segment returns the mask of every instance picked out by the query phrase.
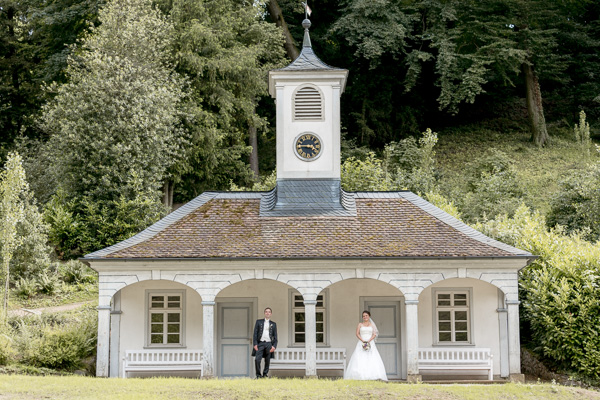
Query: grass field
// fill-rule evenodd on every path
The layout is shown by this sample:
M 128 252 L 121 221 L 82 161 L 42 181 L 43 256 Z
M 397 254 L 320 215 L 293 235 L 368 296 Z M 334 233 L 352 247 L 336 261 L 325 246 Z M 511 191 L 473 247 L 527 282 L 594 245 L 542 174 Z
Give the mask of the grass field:
M 519 181 L 526 193 L 526 203 L 545 214 L 549 210 L 551 197 L 560 189 L 560 181 L 566 178 L 569 172 L 584 168 L 587 162 L 599 159 L 599 155 L 592 151 L 590 160 L 586 159 L 582 156 L 581 149 L 575 140 L 571 128 L 554 128 L 550 125 L 551 142 L 541 150 L 530 141 L 530 132 L 517 129 L 498 130 L 498 128 L 488 128 L 478 125 L 464 127 L 457 131 L 450 129 L 440 133 L 439 142 L 436 147 L 437 165 L 441 173 L 444 186 L 458 188 L 463 186 L 465 166 L 474 160 L 484 155 L 487 150 L 493 148 L 503 151 L 513 160 Z
M 53 377 L 37 377 L 18 375 L 0 375 L 0 399 L 200 399 L 221 399 L 225 400 L 242 399 L 345 399 L 373 399 L 456 400 L 460 399 L 473 400 L 540 400 L 545 399 L 568 400 L 600 400 L 600 392 L 548 384 L 461 385 L 439 385 L 390 383 L 335 380 L 280 379 L 260 380 L 241 379 L 235 380 L 204 380 L 165 378 L 143 379 L 105 379 L 74 376 Z

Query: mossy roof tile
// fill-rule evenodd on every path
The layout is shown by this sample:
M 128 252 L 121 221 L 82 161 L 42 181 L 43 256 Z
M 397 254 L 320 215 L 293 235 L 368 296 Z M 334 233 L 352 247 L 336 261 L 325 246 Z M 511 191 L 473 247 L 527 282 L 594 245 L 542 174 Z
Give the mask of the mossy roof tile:
M 308 216 L 260 217 L 260 204 L 262 193 L 228 195 L 224 194 L 204 194 L 202 200 L 174 216 L 166 218 L 147 230 L 124 242 L 88 255 L 85 258 L 133 259 L 166 258 L 184 259 L 189 258 L 311 258 L 428 257 L 487 257 L 530 256 L 530 254 L 495 241 L 468 227 L 410 192 L 388 193 L 355 193 L 356 216 Z

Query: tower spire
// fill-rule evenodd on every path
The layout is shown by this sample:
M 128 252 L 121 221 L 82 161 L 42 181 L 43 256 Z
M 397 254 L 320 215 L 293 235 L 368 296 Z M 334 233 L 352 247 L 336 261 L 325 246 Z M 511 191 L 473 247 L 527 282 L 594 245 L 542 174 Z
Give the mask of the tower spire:
M 304 19 L 302 23 L 302 25 L 305 29 L 303 43 L 303 48 L 306 47 L 312 47 L 309 33 L 309 29 L 311 25 L 311 21 L 308 19 Z

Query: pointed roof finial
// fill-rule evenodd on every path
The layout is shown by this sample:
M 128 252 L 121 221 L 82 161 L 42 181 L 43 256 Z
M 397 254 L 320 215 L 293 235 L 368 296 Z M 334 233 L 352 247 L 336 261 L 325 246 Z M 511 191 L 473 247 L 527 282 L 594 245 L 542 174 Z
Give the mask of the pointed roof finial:
M 305 18 L 302 22 L 302 25 L 305 31 L 304 34 L 302 49 L 299 55 L 292 63 L 285 67 L 280 69 L 282 71 L 288 71 L 292 70 L 296 71 L 307 70 L 342 70 L 339 68 L 331 67 L 319 59 L 315 54 L 313 50 L 309 33 L 309 29 L 311 26 L 311 22 L 307 17 L 311 15 L 312 11 L 305 1 L 302 3 L 305 8 Z
M 308 19 L 304 19 L 302 23 L 302 25 L 305 29 L 304 37 L 303 42 L 303 47 L 312 47 L 311 44 L 309 32 L 309 29 L 311 25 L 311 21 Z

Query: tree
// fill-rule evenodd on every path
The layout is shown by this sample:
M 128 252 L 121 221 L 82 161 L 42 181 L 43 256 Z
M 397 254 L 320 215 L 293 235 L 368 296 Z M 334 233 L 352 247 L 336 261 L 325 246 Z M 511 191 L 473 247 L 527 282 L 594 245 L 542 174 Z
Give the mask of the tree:
M 6 321 L 8 308 L 9 287 L 10 279 L 10 266 L 12 258 L 16 250 L 22 244 L 22 238 L 17 235 L 17 226 L 24 220 L 25 214 L 25 206 L 23 202 L 23 197 L 27 195 L 28 189 L 24 170 L 21 164 L 21 157 L 15 153 L 10 153 L 4 169 L 0 174 L 0 239 L 1 247 L 0 254 L 2 261 L 2 311 L 0 318 L 3 326 Z
M 350 45 L 355 57 L 367 61 L 370 68 L 380 73 L 394 74 L 397 81 L 403 81 L 405 91 L 412 91 L 411 96 L 418 97 L 415 88 L 426 95 L 433 95 L 426 82 L 433 82 L 437 88 L 437 100 L 439 108 L 457 115 L 460 105 L 474 103 L 476 98 L 490 91 L 500 93 L 502 87 L 520 86 L 524 90 L 533 142 L 541 146 L 548 140 L 539 79 L 564 83 L 568 81 L 566 57 L 558 52 L 558 31 L 554 26 L 571 24 L 569 17 L 556 3 L 537 0 L 450 1 L 434 0 L 417 0 L 400 3 L 387 0 L 368 1 L 362 0 L 348 0 L 344 5 L 342 16 L 332 25 L 332 33 Z M 396 68 L 386 70 L 385 66 L 391 64 Z M 376 109 L 382 101 L 369 106 Z
M 173 26 L 159 10 L 153 8 L 149 0 L 113 0 L 101 11 L 99 17 L 101 25 L 91 29 L 69 61 L 67 72 L 68 82 L 61 85 L 52 85 L 49 89 L 57 94 L 43 109 L 41 127 L 50 137 L 47 145 L 57 164 L 56 176 L 52 177 L 64 195 L 64 206 L 77 218 L 88 220 L 91 214 L 108 212 L 101 217 L 109 220 L 117 210 L 107 206 L 121 201 L 148 207 L 148 215 L 158 219 L 155 204 L 160 204 L 160 190 L 168 176 L 168 169 L 180 159 L 187 139 L 180 122 L 187 116 L 183 113 L 184 82 L 174 70 L 172 55 Z M 123 221 L 126 233 L 116 231 L 114 236 L 96 240 L 98 232 L 91 225 L 83 237 L 98 247 L 113 243 L 114 238 L 137 233 L 139 224 Z M 137 201 L 141 197 L 153 201 Z
M 299 51 L 297 47 L 291 34 L 287 24 L 284 18 L 281 8 L 276 0 L 267 0 L 266 3 L 268 11 L 272 21 L 279 27 L 281 28 L 283 35 L 285 39 L 284 46 L 287 55 L 292 61 L 296 59 L 299 55 Z
M 188 104 L 192 117 L 186 127 L 192 132 L 184 162 L 174 166 L 171 173 L 177 180 L 176 195 L 181 202 L 192 198 L 205 190 L 228 188 L 232 179 L 239 185 L 254 181 L 255 176 L 245 161 L 251 150 L 246 144 L 254 129 L 263 133 L 267 128 L 266 119 L 258 115 L 255 110 L 264 101 L 273 103 L 267 96 L 267 71 L 284 65 L 283 37 L 279 28 L 261 19 L 264 10 L 260 4 L 236 0 L 178 0 L 161 5 L 164 11 L 169 14 L 175 26 L 175 36 L 174 41 L 178 72 L 190 80 L 191 95 Z
M 41 0 L 23 0 L 19 1 L 5 0 L 0 7 L 0 127 L 4 131 L 0 142 L 9 149 L 15 137 L 23 133 L 30 137 L 39 137 L 40 133 L 34 122 L 35 116 L 46 99 L 46 95 L 42 88 L 42 84 L 56 81 L 64 81 L 67 57 L 70 53 L 70 46 L 75 43 L 78 37 L 87 30 L 91 23 L 95 23 L 99 7 L 103 4 L 104 0 L 56 0 L 49 2 Z

